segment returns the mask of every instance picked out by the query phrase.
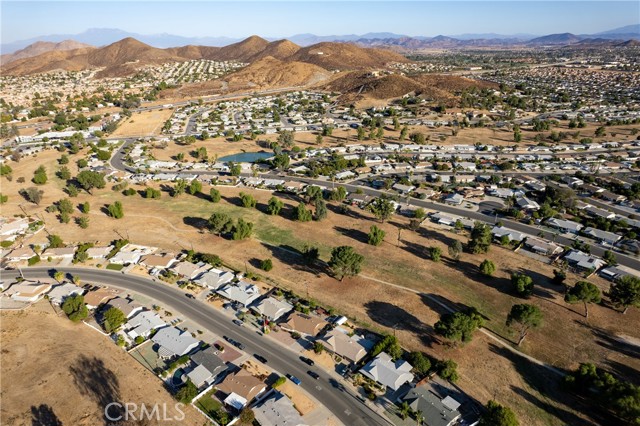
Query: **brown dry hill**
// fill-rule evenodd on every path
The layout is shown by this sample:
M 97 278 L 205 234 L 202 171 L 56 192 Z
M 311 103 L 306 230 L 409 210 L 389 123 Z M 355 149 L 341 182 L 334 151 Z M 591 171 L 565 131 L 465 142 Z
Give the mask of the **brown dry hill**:
M 329 78 L 332 73 L 318 66 L 311 64 L 299 62 L 285 62 L 269 56 L 267 56 L 229 76 L 225 79 L 230 85 L 239 84 L 245 84 L 253 88 L 273 88 L 299 86 L 319 83 Z
M 288 40 L 282 39 L 284 40 L 279 40 L 269 43 L 262 51 L 251 57 L 249 62 L 254 62 L 267 57 L 271 57 L 280 60 L 285 60 L 290 57 L 297 52 L 301 48 L 298 45 Z
M 8 75 L 23 75 L 41 73 L 56 70 L 78 71 L 86 69 L 91 67 L 88 61 L 88 54 L 96 48 L 82 48 L 68 51 L 49 51 L 36 56 L 17 60 L 2 66 L 2 73 Z
M 323 42 L 299 49 L 289 60 L 311 63 L 322 67 L 329 70 L 361 69 L 370 68 L 380 68 L 391 62 L 409 62 L 409 60 L 403 56 L 388 50 L 380 49 L 368 49 L 359 47 L 353 44 L 341 43 Z
M 244 40 L 221 48 L 213 55 L 209 59 L 224 61 L 229 61 L 233 60 L 243 62 L 248 62 L 251 58 L 264 50 L 269 45 L 268 41 L 258 36 L 254 35 Z
M 0 63 L 5 64 L 18 60 L 33 57 L 51 51 L 65 51 L 83 48 L 89 48 L 93 46 L 72 40 L 66 40 L 57 43 L 53 42 L 49 42 L 39 41 L 28 46 L 11 54 L 0 55 Z
M 491 84 L 454 76 L 434 75 L 403 76 L 395 74 L 377 77 L 368 72 L 353 71 L 343 75 L 322 86 L 322 89 L 343 93 L 345 97 L 351 100 L 357 100 L 366 97 L 374 99 L 387 99 L 398 98 L 408 94 L 414 94 L 430 100 L 441 102 L 450 105 L 454 105 L 458 95 L 463 89 L 471 87 L 489 87 Z
M 166 51 L 172 54 L 172 55 L 191 60 L 194 59 L 206 59 L 213 58 L 220 49 L 219 47 L 209 46 L 202 46 L 189 45 L 185 46 L 165 49 Z

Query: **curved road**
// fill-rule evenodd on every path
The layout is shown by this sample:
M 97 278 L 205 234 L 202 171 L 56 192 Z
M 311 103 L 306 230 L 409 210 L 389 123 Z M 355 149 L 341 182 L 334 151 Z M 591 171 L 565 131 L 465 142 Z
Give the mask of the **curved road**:
M 389 422 L 364 404 L 338 380 L 328 376 L 325 370 L 308 366 L 298 359 L 299 354 L 284 348 L 277 342 L 266 336 L 261 336 L 254 328 L 235 326 L 227 316 L 205 303 L 185 297 L 184 291 L 144 278 L 107 270 L 70 267 L 60 267 L 55 270 L 80 277 L 83 282 L 99 283 L 141 294 L 156 301 L 160 304 L 171 308 L 213 333 L 222 336 L 229 336 L 245 345 L 245 353 L 263 355 L 268 361 L 269 366 L 282 374 L 290 373 L 302 380 L 301 386 L 336 416 L 345 426 L 388 426 Z M 50 272 L 52 268 L 35 267 L 22 269 L 23 276 L 27 279 L 42 279 L 51 277 Z M 320 379 L 314 381 L 307 373 L 308 369 L 320 374 Z

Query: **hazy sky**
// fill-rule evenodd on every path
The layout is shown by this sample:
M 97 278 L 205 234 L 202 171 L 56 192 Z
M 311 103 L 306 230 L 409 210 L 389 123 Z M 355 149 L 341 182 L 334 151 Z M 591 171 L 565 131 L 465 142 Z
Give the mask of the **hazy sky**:
M 636 1 L 445 1 L 248 1 L 109 1 L 10 1 L 0 0 L 2 43 L 51 34 L 76 34 L 91 28 L 115 28 L 142 34 L 168 33 L 185 36 L 217 36 L 242 37 L 254 34 L 270 37 L 280 37 L 303 33 L 321 35 L 344 34 L 361 34 L 369 32 L 391 32 L 416 36 L 452 35 L 466 33 L 493 33 L 510 34 L 519 33 L 544 34 L 564 32 L 581 33 L 593 33 L 640 22 L 640 2 Z

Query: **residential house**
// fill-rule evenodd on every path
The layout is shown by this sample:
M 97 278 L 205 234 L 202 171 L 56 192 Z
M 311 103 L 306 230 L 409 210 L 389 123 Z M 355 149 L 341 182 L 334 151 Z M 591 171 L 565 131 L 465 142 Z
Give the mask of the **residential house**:
M 13 262 L 26 261 L 37 254 L 35 252 L 29 245 L 24 247 L 20 247 L 13 250 L 5 257 L 8 262 Z
M 93 247 L 89 248 L 86 252 L 89 259 L 105 259 L 111 251 L 113 248 L 113 246 L 103 246 L 101 247 Z
M 583 209 L 586 212 L 593 217 L 600 217 L 606 219 L 611 219 L 615 218 L 615 214 L 614 213 L 604 209 L 597 207 L 589 205 Z
M 251 309 L 266 317 L 271 321 L 275 321 L 292 310 L 293 306 L 285 301 L 281 301 L 272 297 L 268 297 L 261 300 L 251 307 Z
M 548 226 L 552 228 L 557 229 L 563 233 L 568 233 L 577 234 L 582 228 L 583 230 L 583 225 L 577 222 L 572 221 L 568 220 L 564 220 L 555 218 L 548 218 L 545 223 Z
M 531 236 L 527 236 L 524 242 L 525 247 L 529 250 L 542 255 L 547 256 L 551 256 L 562 252 L 563 248 L 555 243 L 547 241 L 543 239 Z
M 99 288 L 97 289 L 88 291 L 85 295 L 84 298 L 85 303 L 89 309 L 95 309 L 101 305 L 107 302 L 117 296 L 120 292 L 114 289 L 106 288 Z
M 215 347 L 211 346 L 203 350 L 198 351 L 191 356 L 191 360 L 195 367 L 189 376 L 197 387 L 201 387 L 203 383 L 197 384 L 200 382 L 213 383 L 218 376 L 228 370 L 228 367 L 224 360 L 218 356 L 218 353 Z
M 147 338 L 154 330 L 157 330 L 167 326 L 167 325 L 160 317 L 157 313 L 150 311 L 143 311 L 138 313 L 134 316 L 125 324 L 124 328 L 131 339 L 134 339 L 139 336 Z
M 29 227 L 29 222 L 27 218 L 14 218 L 10 219 L 2 218 L 0 224 L 0 240 L 5 241 L 13 241 L 17 236 L 26 232 Z
M 604 191 L 599 194 L 601 198 L 608 201 L 618 203 L 625 201 L 627 197 L 623 195 L 617 194 L 607 190 Z
M 569 186 L 575 188 L 584 185 L 584 181 L 580 179 L 573 176 L 571 176 L 565 175 L 561 180 Z
M 123 312 L 123 313 L 127 319 L 131 318 L 139 312 L 144 308 L 139 304 L 128 297 L 126 298 L 118 296 L 109 301 L 105 307 L 105 311 L 113 307 L 118 309 Z
M 422 424 L 426 426 L 451 426 L 458 424 L 458 420 L 462 417 L 458 409 L 461 404 L 450 396 L 447 396 L 443 399 L 425 387 L 421 386 L 412 389 L 402 398 L 404 402 L 407 402 L 412 410 L 421 412 L 423 420 Z
M 410 193 L 411 192 L 415 189 L 415 186 L 410 185 L 406 185 L 398 183 L 395 183 L 391 188 L 395 190 L 401 194 L 405 195 Z
M 295 426 L 306 426 L 307 424 L 290 399 L 283 393 L 276 391 L 267 398 L 263 399 L 260 403 L 253 407 L 255 418 L 260 425 Z
M 51 290 L 48 295 L 51 302 L 57 305 L 61 305 L 67 297 L 75 295 L 80 295 L 84 293 L 84 289 L 73 284 L 69 282 L 53 286 Z
M 266 390 L 266 384 L 244 369 L 240 369 L 234 373 L 227 375 L 223 381 L 217 387 L 217 389 L 227 395 L 224 402 L 240 411 L 257 396 Z
M 444 201 L 446 204 L 455 205 L 461 205 L 464 200 L 464 196 L 460 194 L 456 193 L 452 194 L 448 195 L 450 196 L 445 197 Z
M 564 255 L 564 258 L 568 263 L 571 266 L 585 270 L 597 270 L 606 265 L 605 261 L 599 258 L 585 253 L 578 250 L 573 249 Z
M 159 346 L 158 351 L 159 356 L 163 358 L 170 358 L 176 356 L 182 356 L 188 354 L 199 346 L 200 341 L 192 337 L 192 336 L 189 332 L 181 330 L 175 327 L 164 327 L 157 331 L 151 340 Z
M 281 324 L 281 328 L 287 331 L 293 332 L 297 332 L 303 335 L 315 336 L 330 323 L 318 317 L 305 314 L 298 312 L 292 312 L 286 322 Z
M 630 275 L 637 276 L 635 277 L 640 277 L 640 272 L 627 268 L 623 266 L 609 266 L 602 269 L 597 274 L 610 281 L 614 282 L 625 276 Z
M 174 254 L 165 253 L 160 255 L 154 254 L 147 255 L 141 258 L 139 262 L 142 265 L 150 269 L 166 269 L 170 267 L 173 263 L 178 262 Z
M 251 304 L 261 296 L 259 288 L 253 284 L 241 281 L 236 284 L 227 284 L 215 292 L 226 299 L 242 304 L 245 307 Z
M 516 203 L 520 209 L 528 211 L 535 211 L 539 210 L 540 206 L 537 202 L 526 197 L 521 197 L 516 199 Z
M 184 277 L 191 280 L 203 273 L 207 272 L 209 270 L 213 268 L 209 263 L 200 262 L 196 264 L 191 262 L 185 261 L 179 261 L 181 262 L 175 263 L 171 266 L 170 270 L 179 276 Z
M 393 361 L 391 357 L 383 351 L 375 358 L 367 364 L 360 370 L 361 374 L 395 391 L 399 389 L 404 384 L 412 381 L 414 377 L 411 371 L 413 367 L 408 362 L 403 360 Z
M 194 281 L 194 283 L 198 285 L 203 287 L 207 287 L 215 290 L 228 283 L 232 281 L 236 277 L 233 273 L 226 271 L 218 270 L 220 269 L 211 268 L 211 269 L 198 275 Z
M 513 241 L 520 242 L 525 238 L 525 234 L 519 232 L 505 227 L 495 226 L 491 232 L 495 241 L 501 241 L 503 237 L 507 237 L 509 242 Z
M 76 248 L 74 247 L 63 247 L 59 248 L 50 248 L 46 249 L 41 256 L 43 258 L 61 259 L 72 260 L 75 254 Z
M 10 296 L 12 300 L 23 302 L 35 302 L 45 295 L 51 288 L 50 284 L 38 282 L 23 281 L 23 282 L 13 284 L 13 285 L 3 292 L 3 295 Z
M 116 254 L 116 255 L 109 259 L 109 262 L 115 264 L 126 265 L 133 264 L 137 264 L 142 256 L 142 254 L 138 252 L 123 252 L 122 250 Z
M 587 227 L 581 232 L 584 234 L 595 239 L 600 242 L 606 244 L 613 245 L 623 238 L 615 233 L 604 231 L 591 227 Z
M 368 352 L 373 347 L 373 342 L 370 341 L 361 336 L 356 335 L 350 336 L 345 329 L 338 327 L 327 333 L 321 340 L 326 350 L 338 355 L 356 365 Z
M 430 199 L 440 194 L 440 192 L 427 188 L 419 188 L 414 191 L 414 194 L 419 197 L 417 198 L 424 199 Z

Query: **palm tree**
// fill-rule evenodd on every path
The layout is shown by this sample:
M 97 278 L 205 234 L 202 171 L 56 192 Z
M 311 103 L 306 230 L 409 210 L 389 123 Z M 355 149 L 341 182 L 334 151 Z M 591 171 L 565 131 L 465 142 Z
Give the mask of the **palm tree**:
M 59 283 L 61 283 L 64 278 L 64 273 L 61 271 L 56 271 L 53 276 L 55 280 Z
M 411 409 L 407 401 L 405 401 L 399 406 L 399 410 L 400 416 L 403 420 L 407 418 L 411 410 Z

